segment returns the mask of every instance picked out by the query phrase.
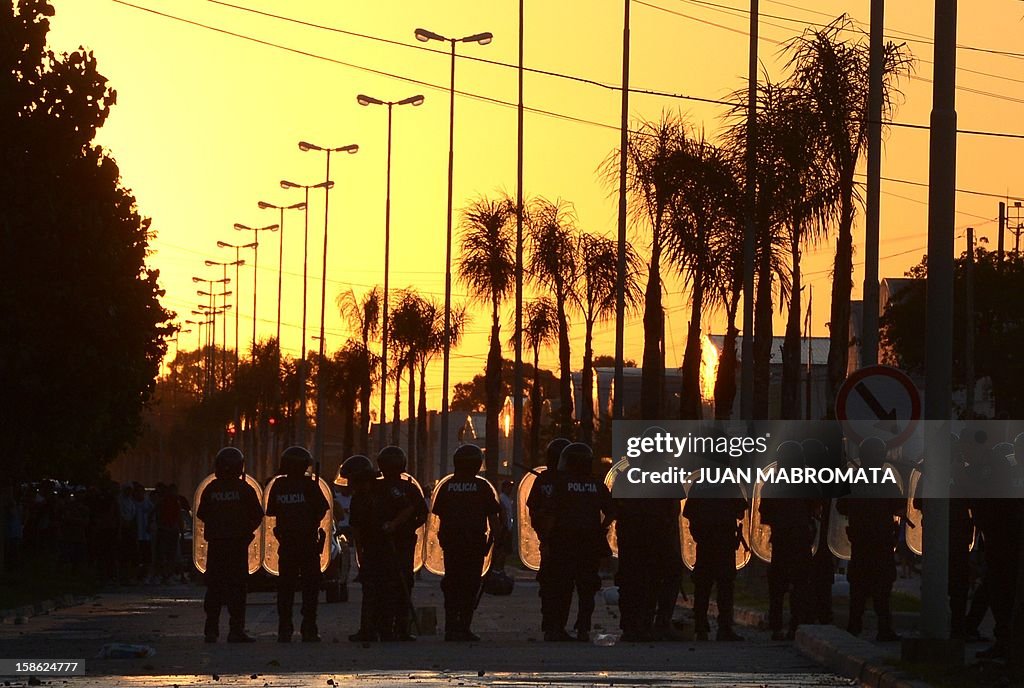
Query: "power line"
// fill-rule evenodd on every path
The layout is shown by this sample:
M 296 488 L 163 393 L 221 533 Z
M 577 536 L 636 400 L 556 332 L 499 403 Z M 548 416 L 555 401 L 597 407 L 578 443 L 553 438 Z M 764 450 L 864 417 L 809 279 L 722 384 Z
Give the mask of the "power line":
M 293 53 L 367 72 L 416 84 L 447 93 L 448 87 L 392 73 L 363 66 L 224 29 L 121 0 L 110 0 L 118 4 L 197 27 Z M 634 93 L 688 100 L 745 109 L 745 105 L 722 100 L 648 89 L 629 89 Z M 524 110 L 536 114 L 617 131 L 619 126 L 528 106 Z M 516 108 L 517 104 L 499 99 L 456 89 L 457 95 L 509 108 Z M 1024 134 L 975 130 L 958 130 L 959 134 L 1024 139 Z M 573 76 L 539 70 L 534 70 L 539 73 L 601 86 L 608 89 L 621 90 L 621 86 L 607 84 Z M 632 0 L 640 4 L 729 30 L 740 31 L 695 18 L 638 0 Z M 928 129 L 927 125 L 893 122 L 886 122 L 892 126 L 917 129 Z M 387 41 L 402 46 L 413 48 L 419 47 L 393 41 Z M 491 62 L 496 65 L 517 68 L 506 63 Z M 246 10 L 240 6 L 228 5 Z M 220 0 L 207 0 L 214 3 Z M 631 130 L 635 134 L 643 133 Z M 1020 99 L 1006 99 L 1016 101 Z

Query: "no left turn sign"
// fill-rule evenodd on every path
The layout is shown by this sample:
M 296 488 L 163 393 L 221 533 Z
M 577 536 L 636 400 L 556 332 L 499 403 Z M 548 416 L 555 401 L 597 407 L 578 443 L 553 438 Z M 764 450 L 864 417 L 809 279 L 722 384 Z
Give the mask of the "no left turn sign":
M 857 442 L 873 436 L 884 440 L 889 447 L 899 446 L 911 437 L 922 415 L 921 395 L 913 382 L 903 371 L 886 366 L 875 365 L 857 370 L 848 377 L 838 392 L 836 402 L 836 414 L 850 438 Z

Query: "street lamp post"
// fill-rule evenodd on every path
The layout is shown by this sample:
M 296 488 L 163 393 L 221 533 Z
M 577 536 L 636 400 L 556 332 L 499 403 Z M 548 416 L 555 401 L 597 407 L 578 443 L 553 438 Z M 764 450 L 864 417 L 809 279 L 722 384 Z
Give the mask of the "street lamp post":
M 236 296 L 236 304 L 240 303 L 240 295 L 241 297 L 240 267 L 246 264 L 245 260 L 240 258 L 240 251 L 244 249 L 251 249 L 255 250 L 257 246 L 256 242 L 245 244 L 234 244 L 218 240 L 216 243 L 219 248 L 226 248 L 235 250 L 236 257 L 235 261 L 227 264 L 236 266 L 236 275 L 235 280 L 238 293 Z M 239 319 L 240 307 L 235 309 L 235 371 L 237 375 L 240 354 L 239 331 Z M 208 265 L 212 261 L 207 261 Z
M 380 448 L 386 444 L 386 394 L 388 338 L 389 292 L 390 223 L 391 195 L 392 119 L 392 112 L 395 105 L 411 105 L 415 107 L 422 105 L 425 99 L 423 95 L 415 95 L 399 101 L 384 101 L 361 93 L 356 99 L 361 106 L 380 105 L 387 105 L 387 147 L 385 223 L 384 274 L 382 313 L 382 345 L 380 383 L 380 413 L 378 423 Z
M 309 197 L 310 189 L 318 189 L 322 188 L 328 191 L 335 185 L 331 180 L 312 185 L 305 185 L 287 180 L 281 180 L 280 185 L 283 189 L 303 189 L 305 198 L 302 204 L 304 209 L 304 246 L 303 255 L 302 320 L 301 331 L 302 341 L 300 349 L 301 354 L 300 377 L 300 416 L 298 426 L 298 436 L 293 440 L 301 445 L 306 447 L 306 426 L 307 422 L 306 411 L 307 399 L 306 394 L 307 378 L 306 361 L 307 349 L 306 344 L 307 314 L 308 261 Z
M 279 225 L 271 225 L 260 227 L 252 227 L 239 223 L 235 223 L 233 228 L 239 231 L 253 231 L 254 269 L 253 294 L 253 320 L 252 351 L 251 356 L 254 363 L 255 359 L 256 337 L 257 317 L 257 285 L 258 263 L 258 236 L 260 231 L 268 231 L 275 232 L 279 230 Z
M 226 317 L 227 312 L 232 306 L 227 303 L 227 297 L 233 294 L 231 290 L 227 290 L 225 285 L 225 291 L 214 293 L 210 293 L 203 290 L 198 290 L 197 293 L 203 296 L 207 296 L 213 299 L 214 307 L 211 311 L 222 316 L 222 346 L 221 361 L 222 365 L 221 376 L 221 388 L 226 390 L 226 358 L 225 354 L 227 341 L 226 334 Z M 222 306 L 218 309 L 216 305 L 217 296 L 222 298 Z M 216 328 L 214 325 L 214 334 L 213 339 L 214 347 L 216 344 Z M 214 375 L 213 385 L 216 385 L 215 373 Z
M 319 352 L 318 365 L 322 366 L 325 354 L 324 339 L 325 332 L 326 290 L 327 281 L 326 277 L 327 263 L 329 211 L 330 169 L 331 154 L 341 152 L 352 154 L 358 153 L 359 148 L 357 144 L 350 144 L 345 146 L 333 148 L 323 147 L 301 140 L 298 145 L 302 152 L 314 151 L 326 153 L 325 200 L 323 249 L 322 264 L 321 310 Z M 316 430 L 315 441 L 315 456 L 317 461 L 323 461 L 324 435 L 323 421 L 324 387 L 321 377 L 322 368 L 318 373 L 317 388 Z
M 220 284 L 226 290 L 227 278 L 219 280 L 193 276 L 192 281 L 197 284 L 203 283 L 207 284 L 207 290 L 199 293 L 209 298 L 209 306 L 204 306 L 200 305 L 201 310 L 205 308 L 211 311 L 216 311 L 216 302 L 214 297 L 213 284 Z M 211 393 L 215 386 L 216 374 L 215 369 L 216 322 L 214 317 L 210 333 L 210 345 L 207 384 Z
M 444 328 L 442 397 L 440 443 L 441 474 L 447 471 L 448 438 L 448 416 L 451 321 L 451 273 L 452 251 L 454 148 L 455 63 L 456 44 L 461 42 L 488 45 L 493 39 L 493 34 L 489 32 L 478 33 L 461 38 L 449 38 L 422 28 L 417 28 L 414 33 L 418 41 L 425 42 L 433 40 L 450 43 L 450 68 L 449 142 L 447 212 Z
M 306 204 L 302 202 L 286 206 L 282 206 L 263 201 L 259 201 L 257 206 L 261 209 L 273 209 L 278 210 L 280 214 L 279 219 L 280 232 L 279 233 L 279 259 L 277 313 L 276 334 L 278 351 L 280 354 L 281 348 L 281 313 L 282 291 L 283 259 L 283 248 L 284 216 L 286 210 L 297 210 L 306 208 Z

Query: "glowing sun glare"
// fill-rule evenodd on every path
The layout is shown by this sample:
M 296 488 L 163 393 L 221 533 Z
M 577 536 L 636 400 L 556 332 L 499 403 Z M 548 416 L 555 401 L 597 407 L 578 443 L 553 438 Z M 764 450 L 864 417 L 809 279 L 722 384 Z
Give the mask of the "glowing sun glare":
M 703 400 L 708 401 L 713 401 L 715 388 L 715 384 L 719 362 L 719 355 L 717 349 L 706 334 L 702 338 L 700 373 L 700 387 Z

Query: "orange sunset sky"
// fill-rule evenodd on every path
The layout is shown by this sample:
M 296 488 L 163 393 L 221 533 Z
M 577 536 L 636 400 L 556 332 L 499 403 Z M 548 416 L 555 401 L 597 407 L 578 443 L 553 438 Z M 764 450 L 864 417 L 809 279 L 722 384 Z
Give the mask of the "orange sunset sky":
M 351 288 L 358 294 L 382 282 L 386 111 L 356 105 L 358 92 L 393 101 L 422 92 L 425 105 L 395 109 L 392 227 L 392 287 L 412 286 L 443 301 L 449 58 L 419 49 L 412 30 L 420 26 L 449 36 L 493 31 L 491 45 L 459 45 L 460 54 L 513 64 L 517 59 L 518 1 L 437 1 L 232 0 L 236 5 L 400 43 L 391 44 L 287 21 L 201 0 L 57 0 L 50 47 L 61 52 L 83 45 L 96 53 L 101 71 L 118 93 L 117 104 L 98 139 L 119 161 L 123 177 L 156 230 L 150 264 L 160 270 L 166 305 L 184 320 L 199 301 L 191 276 L 220 274 L 202 261 L 234 259 L 234 252 L 216 248 L 217 239 L 238 243 L 251 240 L 231 226 L 277 223 L 277 212 L 257 209 L 259 199 L 281 204 L 302 201 L 302 192 L 281 190 L 280 178 L 312 184 L 323 180 L 323 155 L 298 151 L 300 138 L 331 147 L 359 143 L 359 154 L 332 158 L 327 337 L 329 349 L 338 348 L 349 334 L 332 304 L 338 292 Z M 573 201 L 583 230 L 615 236 L 617 205 L 595 170 L 618 142 L 619 95 L 616 91 L 545 75 L 526 75 L 526 106 L 563 116 L 526 112 L 525 193 Z M 632 6 L 632 87 L 720 99 L 743 85 L 748 57 L 744 0 L 635 0 Z M 1020 47 L 1024 4 L 1013 0 L 960 2 L 957 103 L 960 128 L 1024 134 L 1024 56 Z M 620 83 L 622 0 L 526 0 L 526 66 L 613 84 Z M 462 95 L 456 99 L 455 208 L 480 193 L 516 192 L 516 109 Z M 882 276 L 898 276 L 919 260 L 926 244 L 927 188 L 887 180 L 882 187 Z M 931 103 L 932 3 L 924 0 L 888 2 L 886 28 L 891 39 L 907 42 L 917 61 L 914 77 L 901 83 L 905 97 L 896 121 L 927 125 Z M 760 49 L 764 68 L 776 80 L 784 74 L 778 46 L 809 23 L 824 22 L 845 11 L 867 25 L 869 0 L 763 0 Z M 958 188 L 1011 197 L 1024 192 L 1018 171 L 1024 140 L 960 135 Z M 292 212 L 285 218 L 282 345 L 286 353 L 299 354 L 301 314 L 302 212 Z M 927 182 L 928 131 L 896 128 L 887 132 L 883 176 L 915 182 Z M 456 87 L 473 95 L 515 103 L 515 69 L 459 59 Z M 724 107 L 638 93 L 630 98 L 632 117 L 657 118 L 663 109 L 678 109 L 713 136 L 722 128 Z M 257 326 L 261 337 L 272 336 L 276 327 L 277 235 L 266 235 L 260 248 Z M 483 371 L 487 351 L 488 314 L 475 308 L 467 339 L 452 357 L 452 384 Z M 805 268 L 814 291 L 814 335 L 826 335 L 832 244 L 808 251 Z M 972 225 L 995 243 L 998 198 L 962 193 L 957 195 L 957 233 Z M 310 206 L 310 337 L 318 327 L 323 200 L 319 191 Z M 669 365 L 678 365 L 684 346 L 688 296 L 674 275 L 667 283 Z M 252 268 L 242 270 L 240 328 L 244 353 L 251 335 Z M 644 342 L 638 315 L 626 327 L 626 356 L 639 360 Z M 596 353 L 613 353 L 614 327 L 611 322 L 598 326 Z M 288 48 L 273 47 L 138 9 L 146 8 Z M 427 381 L 431 406 L 440 398 L 440 361 Z M 573 328 L 574 366 L 581 365 L 583 324 Z M 862 283 L 860 215 L 858 219 L 855 299 Z M 196 331 L 182 336 L 181 347 L 195 347 Z M 724 330 L 722 316 L 709 319 L 713 333 Z M 465 287 L 454 284 L 455 301 L 465 301 Z M 557 367 L 553 350 L 542 363 Z M 233 344 L 233 315 L 227 337 Z M 645 253 L 646 239 L 634 242 Z

